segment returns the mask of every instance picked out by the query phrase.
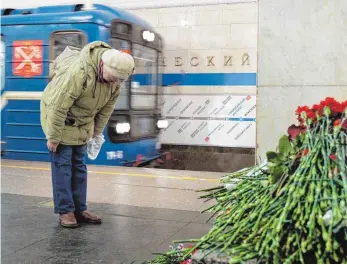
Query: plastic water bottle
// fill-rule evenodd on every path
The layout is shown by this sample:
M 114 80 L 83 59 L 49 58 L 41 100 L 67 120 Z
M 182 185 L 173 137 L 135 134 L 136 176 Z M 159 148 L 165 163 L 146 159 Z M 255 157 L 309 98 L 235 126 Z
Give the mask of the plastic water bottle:
M 87 148 L 88 155 L 89 159 L 94 160 L 96 159 L 101 149 L 102 145 L 105 141 L 104 136 L 101 134 L 93 138 L 92 138 L 88 141 Z

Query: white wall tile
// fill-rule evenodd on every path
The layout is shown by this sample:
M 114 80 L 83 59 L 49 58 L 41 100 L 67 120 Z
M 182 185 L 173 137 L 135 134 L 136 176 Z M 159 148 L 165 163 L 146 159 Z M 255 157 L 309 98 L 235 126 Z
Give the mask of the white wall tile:
M 176 7 L 155 9 L 158 13 L 158 27 L 155 28 L 163 37 L 165 41 L 164 55 L 166 58 L 166 66 L 164 71 L 168 73 L 172 72 L 177 73 L 181 72 L 194 73 L 214 73 L 223 72 L 228 73 L 257 72 L 257 23 L 253 23 L 257 13 L 257 3 L 251 4 L 243 4 L 231 5 L 227 4 L 204 6 Z M 224 56 L 232 56 L 232 65 L 224 66 Z M 208 66 L 208 56 L 214 56 L 213 60 L 214 66 Z M 234 19 L 226 19 L 226 15 L 225 11 L 234 16 Z M 175 66 L 175 58 L 179 57 L 180 66 Z M 199 66 L 192 66 L 190 63 L 193 57 L 197 57 L 192 60 L 193 65 L 198 62 Z M 146 10 L 139 12 L 135 11 L 135 14 L 146 14 Z M 247 55 L 250 59 L 244 63 Z M 246 20 L 241 20 L 244 15 Z
M 191 45 L 191 49 L 222 49 L 228 47 L 228 40 L 227 38 L 230 33 L 230 25 L 213 25 L 209 26 L 207 25 L 205 26 L 193 26 L 192 28 Z
M 326 1 L 308 0 L 304 1 L 296 0 L 282 0 L 274 1 L 264 0 L 259 2 L 260 8 L 259 45 L 259 51 L 262 55 L 259 59 L 259 84 L 264 86 L 275 85 L 345 85 L 347 82 L 347 75 L 345 74 L 347 70 L 347 53 L 345 52 L 347 40 L 347 21 L 346 17 L 347 13 L 347 6 L 345 0 Z M 272 68 L 276 68 L 276 71 L 268 71 Z
M 187 11 L 189 7 L 167 7 L 163 8 L 158 8 L 159 13 L 162 14 L 176 14 L 183 13 Z
M 197 10 L 197 8 L 196 7 L 192 7 L 188 8 L 188 12 L 187 23 L 189 25 L 218 25 L 222 24 L 222 17 L 223 11 L 220 6 L 215 6 L 215 10 L 210 8 L 205 10 Z
M 231 24 L 230 27 L 230 36 L 228 36 L 228 47 L 231 48 L 253 48 L 257 47 L 257 24 L 255 23 L 253 24 Z
M 179 39 L 179 29 L 181 28 L 175 27 L 157 27 L 159 28 L 155 28 L 155 29 L 162 37 L 164 41 L 164 49 L 167 50 L 177 50 L 181 49 L 177 40 Z
M 242 4 L 238 5 L 224 5 L 222 19 L 222 23 L 224 24 L 241 23 L 257 23 L 258 21 L 258 5 L 254 4 Z
M 193 10 L 197 12 L 206 11 L 213 11 L 219 9 L 223 10 L 223 8 L 227 5 L 223 4 L 218 4 L 214 5 L 191 5 L 186 8 Z
M 153 27 L 158 27 L 159 21 L 158 9 L 143 9 L 139 10 L 136 10 L 132 11 L 132 13 L 140 17 L 147 22 Z
M 158 12 L 158 26 L 161 27 L 176 27 L 185 26 L 188 20 L 188 9 L 186 8 L 171 8 L 167 9 L 160 9 Z
M 257 122 L 257 139 L 259 147 L 257 151 L 264 159 L 265 152 L 275 148 L 280 135 L 286 133 L 287 127 L 296 122 L 294 113 L 296 108 L 301 105 L 311 105 L 319 102 L 327 96 L 342 100 L 347 100 L 347 77 L 346 73 L 347 69 L 346 63 L 347 59 L 346 49 L 347 37 L 346 33 L 347 27 L 347 6 L 345 0 L 326 1 L 322 0 L 260 0 L 259 5 L 259 33 L 258 52 L 259 56 L 258 85 L 258 104 L 257 108 L 259 115 Z
M 192 29 L 189 27 L 159 27 L 155 30 L 163 37 L 165 46 L 164 49 L 167 50 L 178 50 L 185 49 L 189 48 L 191 44 L 191 40 L 190 38 Z

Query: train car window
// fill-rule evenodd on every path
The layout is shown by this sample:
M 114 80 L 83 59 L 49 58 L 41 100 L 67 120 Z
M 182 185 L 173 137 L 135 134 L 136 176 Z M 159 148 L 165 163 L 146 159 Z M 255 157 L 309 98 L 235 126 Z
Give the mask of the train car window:
M 131 49 L 129 41 L 124 40 L 120 39 L 112 38 L 111 41 L 111 46 L 116 49 L 120 51 L 125 52 L 130 54 L 131 53 Z
M 128 110 L 129 108 L 129 94 L 130 82 L 130 78 L 129 78 L 122 84 L 121 91 L 119 98 L 116 103 L 115 110 Z M 110 40 L 110 45 L 114 48 L 120 51 L 125 52 L 130 54 L 131 49 L 130 42 L 129 42 L 125 40 L 117 39 L 114 38 Z
M 136 73 L 133 78 L 131 86 L 131 107 L 138 110 L 142 109 L 151 110 L 156 110 L 156 101 L 158 81 L 157 68 L 158 70 L 157 59 L 158 53 L 156 50 L 137 44 L 133 44 L 132 54 L 135 61 L 136 67 Z
M 84 33 L 76 31 L 66 31 L 64 32 L 56 32 L 52 34 L 51 41 L 51 60 L 55 59 L 64 51 L 67 46 L 71 46 L 77 48 L 83 48 L 86 44 L 86 37 Z
M 4 87 L 5 81 L 5 44 L 2 38 L 1 38 L 0 57 L 1 76 L 1 89 L 5 88 Z
M 136 67 L 135 73 L 128 81 L 124 83 L 122 88 L 121 93 L 116 105 L 115 111 L 110 118 L 108 126 L 108 136 L 113 143 L 150 138 L 156 136 L 158 132 L 156 127 L 157 117 L 152 112 L 156 110 L 157 91 L 158 79 L 158 73 L 157 58 L 158 54 L 156 50 L 140 45 L 133 43 L 131 45 L 129 41 L 120 39 L 113 38 L 109 41 L 112 47 L 126 53 L 132 54 L 135 61 Z M 129 95 L 131 96 L 130 105 L 132 109 L 138 111 L 130 116 L 125 120 L 122 114 L 116 112 L 122 108 L 129 107 Z M 144 114 L 142 110 L 150 111 L 152 114 Z M 122 129 L 127 128 L 126 132 Z
M 156 120 L 154 116 L 147 116 L 137 115 L 132 117 L 131 122 L 131 129 L 130 133 L 132 138 L 139 138 L 152 136 L 156 134 Z
M 109 120 L 107 128 L 108 137 L 112 143 L 122 142 L 126 142 L 128 141 L 130 136 L 129 133 L 130 127 L 130 118 L 129 116 L 124 114 L 119 114 L 121 115 L 112 115 Z
M 123 114 L 113 114 L 110 119 L 108 124 L 107 129 L 108 136 L 112 143 L 122 142 L 126 142 L 130 140 L 136 140 L 154 137 L 157 135 L 156 118 L 154 115 L 134 115 L 130 116 Z

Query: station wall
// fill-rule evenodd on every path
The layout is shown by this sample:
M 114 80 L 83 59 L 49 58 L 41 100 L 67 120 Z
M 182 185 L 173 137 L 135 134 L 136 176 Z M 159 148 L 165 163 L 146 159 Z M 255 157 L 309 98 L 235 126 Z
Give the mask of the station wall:
M 264 159 L 267 151 L 274 150 L 281 135 L 286 133 L 289 126 L 296 122 L 295 113 L 297 106 L 317 104 L 327 96 L 334 97 L 338 100 L 347 100 L 347 56 L 346 52 L 347 42 L 347 2 L 343 0 L 326 1 L 322 0 L 260 0 L 259 5 L 258 73 L 257 130 L 257 154 Z
M 258 5 L 256 1 L 229 1 L 229 3 L 207 5 L 203 4 L 172 7 L 159 7 L 130 9 L 131 12 L 150 22 L 157 32 L 161 34 L 165 41 L 165 49 L 162 62 L 165 74 L 175 74 L 175 79 L 164 90 L 163 114 L 169 121 L 169 127 L 161 134 L 161 141 L 163 149 L 172 153 L 173 160 L 167 167 L 193 170 L 230 171 L 253 164 L 255 159 L 254 150 L 256 143 L 256 93 Z
M 164 75 L 170 75 L 172 81 L 163 90 L 163 114 L 169 121 L 169 126 L 161 135 L 161 141 L 163 150 L 172 152 L 172 162 L 165 166 L 172 168 L 193 170 L 232 171 L 254 163 L 256 142 L 256 98 L 258 1 L 246 0 L 217 0 L 213 1 L 205 0 L 142 1 L 136 0 L 131 1 L 95 0 L 94 4 L 104 4 L 115 7 L 125 9 L 137 15 L 150 23 L 158 33 L 162 35 L 165 42 L 165 50 L 161 62 Z M 3 6 L 15 8 L 48 5 L 42 0 L 33 0 L 30 4 L 22 3 L 18 6 L 13 1 L 3 0 Z M 55 0 L 48 4 L 76 4 L 82 2 L 73 0 Z

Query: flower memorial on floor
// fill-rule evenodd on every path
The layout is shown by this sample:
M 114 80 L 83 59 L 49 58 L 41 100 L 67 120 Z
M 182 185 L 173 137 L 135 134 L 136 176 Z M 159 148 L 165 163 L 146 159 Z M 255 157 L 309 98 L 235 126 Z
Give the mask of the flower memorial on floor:
M 227 257 L 227 263 L 347 263 L 347 126 L 347 101 L 339 102 L 332 98 L 327 98 L 318 105 L 298 107 L 296 111 L 298 125 L 291 125 L 288 129 L 288 134 L 281 137 L 276 152 L 267 152 L 267 160 L 263 164 L 241 170 L 222 178 L 220 186 L 208 190 L 200 197 L 207 200 L 216 200 L 216 204 L 206 210 L 215 214 L 215 223 L 211 230 L 202 238 L 194 240 L 183 240 L 179 243 L 191 242 L 195 245 L 187 249 L 181 245 L 169 252 L 154 259 L 149 263 L 204 263 L 204 258 L 214 253 Z M 204 253 L 197 258 L 196 251 Z M 218 264 L 218 260 L 210 261 Z

